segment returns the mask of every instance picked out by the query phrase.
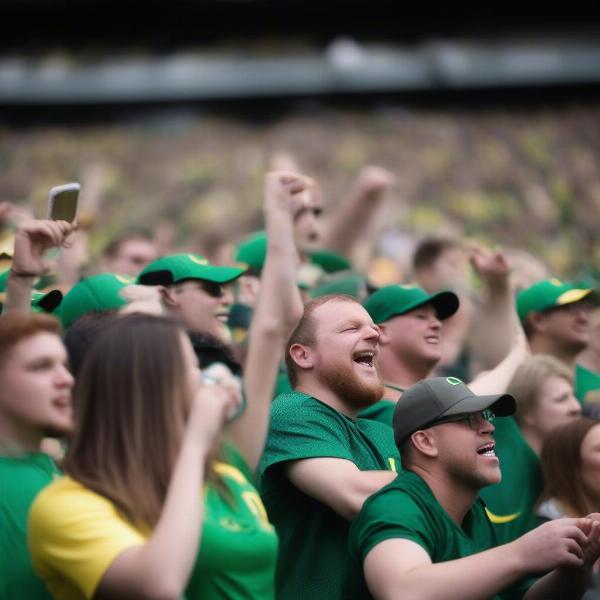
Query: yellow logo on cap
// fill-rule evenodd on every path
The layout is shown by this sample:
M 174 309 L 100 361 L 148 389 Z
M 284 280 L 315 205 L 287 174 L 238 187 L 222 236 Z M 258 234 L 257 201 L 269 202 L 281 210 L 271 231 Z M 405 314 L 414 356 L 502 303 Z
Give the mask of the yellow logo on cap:
M 549 281 L 552 285 L 557 286 L 559 287 L 564 285 L 564 284 L 560 279 L 556 278 L 551 278 Z
M 414 289 L 418 286 L 410 284 L 409 284 L 399 284 L 399 287 L 403 289 L 409 290 L 410 289 Z
M 127 285 L 133 284 L 134 283 L 134 279 L 129 277 L 120 275 L 116 275 L 115 277 L 118 281 Z
M 188 258 L 193 262 L 202 266 L 206 266 L 209 264 L 207 259 L 203 258 L 200 258 L 191 254 L 187 254 Z
M 459 379 L 455 377 L 448 377 L 447 376 L 446 381 L 452 385 L 458 385 L 462 383 L 463 382 Z

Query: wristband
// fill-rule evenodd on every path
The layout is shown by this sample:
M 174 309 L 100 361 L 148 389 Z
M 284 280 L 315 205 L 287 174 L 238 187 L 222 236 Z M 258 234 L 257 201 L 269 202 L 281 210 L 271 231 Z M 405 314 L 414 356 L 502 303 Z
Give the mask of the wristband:
M 13 267 L 10 267 L 9 271 L 12 276 L 22 278 L 26 278 L 30 277 L 34 278 L 40 276 L 40 274 L 38 273 L 19 271 L 14 270 Z

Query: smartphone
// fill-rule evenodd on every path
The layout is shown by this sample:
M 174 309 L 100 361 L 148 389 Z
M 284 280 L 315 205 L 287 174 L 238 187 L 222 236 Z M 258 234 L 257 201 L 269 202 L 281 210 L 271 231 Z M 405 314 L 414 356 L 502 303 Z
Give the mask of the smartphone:
M 80 183 L 69 183 L 63 185 L 52 187 L 49 193 L 48 206 L 48 218 L 52 220 L 61 220 L 73 222 L 76 216 L 80 187 Z

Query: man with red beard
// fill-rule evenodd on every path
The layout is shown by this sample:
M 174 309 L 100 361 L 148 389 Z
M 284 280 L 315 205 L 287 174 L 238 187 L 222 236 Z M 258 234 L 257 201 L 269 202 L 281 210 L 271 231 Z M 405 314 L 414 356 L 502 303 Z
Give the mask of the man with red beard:
M 286 361 L 293 392 L 280 395 L 273 404 L 271 426 L 261 466 L 263 501 L 280 537 L 280 548 L 276 579 L 277 598 L 284 599 L 336 597 L 340 592 L 349 525 L 367 497 L 394 479 L 400 463 L 390 427 L 377 422 L 356 417 L 361 410 L 379 400 L 384 390 L 375 367 L 379 346 L 379 330 L 363 307 L 350 296 L 330 295 L 306 303 L 303 315 L 287 344 Z

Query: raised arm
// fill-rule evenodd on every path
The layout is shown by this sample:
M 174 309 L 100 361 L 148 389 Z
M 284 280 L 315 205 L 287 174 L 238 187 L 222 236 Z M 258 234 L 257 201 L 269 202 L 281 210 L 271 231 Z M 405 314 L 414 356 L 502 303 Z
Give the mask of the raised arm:
M 510 281 L 510 266 L 504 253 L 499 250 L 492 251 L 479 246 L 471 246 L 470 251 L 471 264 L 483 283 L 483 288 L 481 296 L 482 302 L 478 307 L 475 313 L 468 341 L 472 354 L 478 362 L 478 370 L 491 369 L 505 358 L 514 345 L 516 330 L 513 325 L 516 319 L 515 310 L 514 294 Z
M 518 368 L 529 354 L 529 350 L 525 335 L 519 322 L 516 313 L 513 308 L 514 317 L 513 326 L 515 331 L 513 347 L 505 358 L 491 370 L 480 373 L 473 381 L 468 384 L 471 390 L 478 395 L 483 395 L 501 393 L 506 391 L 510 382 Z
M 50 248 L 62 246 L 68 243 L 68 238 L 74 229 L 73 225 L 65 221 L 33 220 L 22 225 L 16 233 L 13 260 L 7 281 L 6 296 L 3 314 L 19 312 L 26 313 L 31 312 L 30 299 L 33 286 L 37 277 L 45 274 L 48 268 L 43 256 Z
M 332 216 L 331 222 L 324 240 L 324 245 L 328 248 L 347 256 L 351 253 L 354 244 L 365 232 L 380 207 L 386 192 L 396 181 L 395 176 L 387 170 L 377 166 L 368 166 L 362 169 L 350 190 Z
M 576 519 L 560 519 L 545 524 L 510 543 L 460 559 L 433 564 L 429 555 L 424 548 L 412 540 L 395 538 L 386 540 L 375 546 L 366 556 L 363 564 L 366 582 L 373 597 L 379 600 L 391 600 L 405 597 L 417 600 L 436 600 L 440 598 L 447 600 L 483 600 L 491 597 L 514 584 L 527 575 L 558 569 L 563 569 L 577 577 L 579 569 L 585 568 L 582 549 L 588 542 Z M 569 598 L 575 600 L 579 596 L 569 594 Z M 552 591 L 548 598 L 557 598 Z M 529 591 L 526 598 L 530 600 Z
M 280 362 L 282 358 L 285 343 L 302 314 L 303 307 L 300 293 L 296 284 L 296 274 L 298 263 L 298 256 L 294 241 L 293 221 L 295 213 L 300 210 L 301 193 L 313 186 L 311 179 L 293 173 L 277 171 L 268 173 L 265 178 L 264 199 L 264 212 L 267 235 L 267 254 L 261 278 L 261 286 L 249 334 L 248 351 L 244 374 L 244 386 L 248 405 L 243 414 L 231 424 L 228 434 L 251 468 L 255 470 L 262 454 L 268 429 L 272 395 Z

